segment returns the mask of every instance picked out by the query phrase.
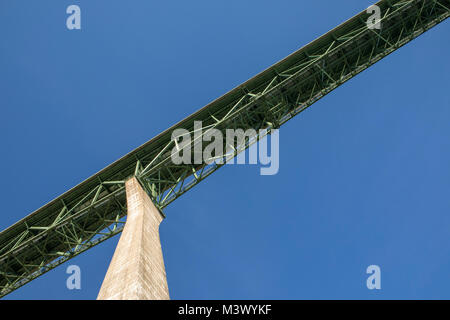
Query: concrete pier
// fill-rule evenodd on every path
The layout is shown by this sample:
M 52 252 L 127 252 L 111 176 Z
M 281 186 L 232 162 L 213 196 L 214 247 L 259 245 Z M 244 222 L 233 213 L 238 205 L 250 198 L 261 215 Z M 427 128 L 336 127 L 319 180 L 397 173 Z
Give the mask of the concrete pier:
M 169 294 L 159 234 L 159 227 L 163 217 L 139 183 L 136 178 L 132 178 L 125 182 L 128 210 L 126 223 L 101 287 L 97 300 L 169 300 Z

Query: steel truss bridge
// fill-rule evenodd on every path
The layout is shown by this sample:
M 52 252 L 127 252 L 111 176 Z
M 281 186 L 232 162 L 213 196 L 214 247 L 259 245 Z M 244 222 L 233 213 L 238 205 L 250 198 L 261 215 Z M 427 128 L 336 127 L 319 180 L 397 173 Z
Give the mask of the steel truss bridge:
M 122 231 L 127 213 L 124 181 L 133 176 L 137 177 L 156 205 L 161 210 L 224 165 L 216 162 L 189 165 L 185 164 L 175 165 L 171 160 L 171 151 L 176 143 L 171 138 L 172 130 L 179 128 L 194 130 L 194 121 L 202 121 L 203 134 L 191 143 L 196 146 L 210 128 L 215 128 L 225 133 L 225 129 L 263 129 L 264 133 L 246 141 L 223 156 L 229 159 L 286 122 L 335 89 L 364 70 L 449 17 L 450 13 L 450 0 L 381 0 L 375 4 L 381 9 L 381 29 L 368 29 L 367 21 L 371 14 L 364 11 L 217 99 L 94 175 L 0 233 L 0 297 L 5 295 L 81 253 Z M 229 150 L 224 137 L 224 150 Z

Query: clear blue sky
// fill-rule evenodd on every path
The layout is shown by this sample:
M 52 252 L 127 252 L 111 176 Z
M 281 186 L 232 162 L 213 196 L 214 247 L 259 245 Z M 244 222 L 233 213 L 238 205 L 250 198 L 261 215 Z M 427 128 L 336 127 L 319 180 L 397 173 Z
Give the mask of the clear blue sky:
M 226 166 L 168 207 L 160 231 L 171 299 L 335 299 L 450 298 L 450 102 L 449 25 L 446 21 L 345 84 L 280 129 L 280 172 L 274 176 L 260 176 L 258 166 Z M 370 5 L 372 1 L 351 0 L 343 1 L 260 1 L 229 0 L 225 1 L 70 0 L 1 0 L 0 5 L 0 164 L 2 169 L 0 229 L 4 229 L 191 113 Z M 94 248 L 10 294 L 9 299 L 95 299 L 117 242 L 118 236 Z M 82 272 L 82 291 L 69 291 L 66 287 L 66 267 L 71 264 L 80 265 Z M 80 5 L 82 12 L 82 31 L 66 30 L 66 8 L 72 4 Z M 372 264 L 381 266 L 381 291 L 366 289 L 366 267 Z

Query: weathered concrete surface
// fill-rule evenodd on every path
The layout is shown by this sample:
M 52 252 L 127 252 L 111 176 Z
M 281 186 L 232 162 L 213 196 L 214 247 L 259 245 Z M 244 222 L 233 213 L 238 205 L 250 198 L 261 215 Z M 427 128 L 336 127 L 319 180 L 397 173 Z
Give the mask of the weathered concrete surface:
M 98 295 L 97 300 L 169 300 L 169 294 L 159 234 L 159 226 L 163 218 L 135 177 L 125 182 L 128 210 L 126 223 Z

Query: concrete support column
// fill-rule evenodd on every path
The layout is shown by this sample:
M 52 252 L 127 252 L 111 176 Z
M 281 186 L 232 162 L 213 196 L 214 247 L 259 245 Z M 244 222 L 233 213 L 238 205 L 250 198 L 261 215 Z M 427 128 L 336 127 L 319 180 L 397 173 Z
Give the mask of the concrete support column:
M 125 182 L 128 209 L 127 218 L 124 228 L 98 295 L 97 300 L 169 300 L 169 294 L 159 234 L 159 226 L 163 217 L 139 183 L 136 178 L 132 178 Z

